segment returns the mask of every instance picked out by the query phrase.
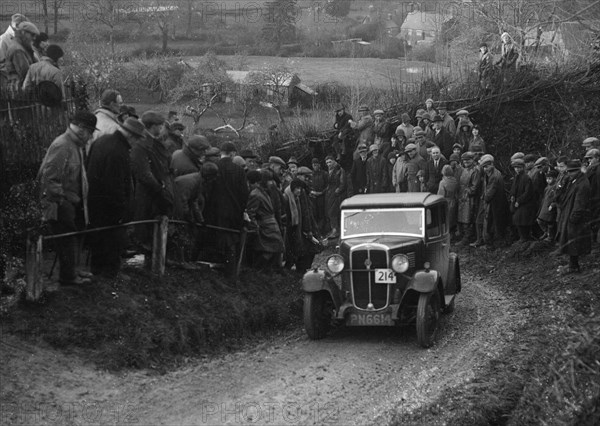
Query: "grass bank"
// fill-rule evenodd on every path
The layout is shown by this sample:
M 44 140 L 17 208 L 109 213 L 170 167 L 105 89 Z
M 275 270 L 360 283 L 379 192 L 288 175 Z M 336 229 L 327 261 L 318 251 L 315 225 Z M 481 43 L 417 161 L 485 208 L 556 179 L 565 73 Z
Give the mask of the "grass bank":
M 229 284 L 219 273 L 210 270 L 196 271 L 170 269 L 162 279 L 138 268 L 126 268 L 125 272 L 132 278 L 129 282 L 100 280 L 88 288 L 74 289 L 64 288 L 59 291 L 48 293 L 40 303 L 21 303 L 1 318 L 3 333 L 12 333 L 34 341 L 40 339 L 59 349 L 77 353 L 101 367 L 112 370 L 127 368 L 155 368 L 160 370 L 176 366 L 190 357 L 199 356 L 236 348 L 249 339 L 298 324 L 301 313 L 301 294 L 297 277 L 290 275 L 266 275 L 250 270 L 243 270 L 243 282 L 237 286 Z
M 410 413 L 397 414 L 392 423 L 399 426 L 418 424 L 476 425 L 570 424 L 587 425 L 600 424 L 600 413 L 597 408 L 600 402 L 600 300 L 598 289 L 600 282 L 600 253 L 598 249 L 584 260 L 585 270 L 579 275 L 559 275 L 558 268 L 566 259 L 550 256 L 550 247 L 541 247 L 528 256 L 514 248 L 502 252 L 465 249 L 461 254 L 461 263 L 473 273 L 482 276 L 489 284 L 518 297 L 521 306 L 528 314 L 528 320 L 499 355 L 493 358 L 477 372 L 472 380 L 459 386 L 447 388 L 437 400 Z

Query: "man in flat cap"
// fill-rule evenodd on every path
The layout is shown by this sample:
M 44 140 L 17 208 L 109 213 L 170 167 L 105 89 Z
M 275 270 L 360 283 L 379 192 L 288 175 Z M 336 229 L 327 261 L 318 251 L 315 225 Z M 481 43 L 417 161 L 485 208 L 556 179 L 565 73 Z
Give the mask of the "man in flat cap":
M 582 147 L 585 152 L 589 151 L 588 150 L 593 148 L 600 149 L 600 141 L 598 138 L 594 137 L 588 137 L 582 141 Z
M 39 30 L 32 22 L 24 21 L 18 24 L 13 43 L 11 43 L 6 52 L 4 67 L 5 73 L 3 72 L 7 80 L 6 84 L 16 90 L 20 89 L 22 86 L 30 66 L 36 62 L 33 52 L 32 44 L 35 36 L 39 34 Z
M 434 124 L 434 132 L 433 143 L 440 148 L 441 152 L 447 160 L 453 152 L 454 139 L 453 134 L 449 133 L 447 129 L 444 124 L 444 119 L 440 115 L 436 115 L 433 120 Z M 454 123 L 452 119 L 452 123 Z
M 511 164 L 514 171 L 515 175 L 510 192 L 510 199 L 513 225 L 517 227 L 520 243 L 525 243 L 532 240 L 531 228 L 536 218 L 538 205 L 535 198 L 535 193 L 531 179 L 525 171 L 525 162 L 521 159 L 514 159 Z
M 442 119 L 443 123 L 443 127 L 445 128 L 452 138 L 454 138 L 456 134 L 457 128 L 456 130 L 456 125 L 454 121 L 447 112 L 447 106 L 446 102 L 440 102 L 438 107 L 439 115 Z
M 367 105 L 360 105 L 358 111 L 359 117 L 358 121 L 351 121 L 350 124 L 352 128 L 358 133 L 358 138 L 356 143 L 356 147 L 360 144 L 365 144 L 368 148 L 374 141 L 375 135 L 373 130 L 374 120 Z M 348 158 L 348 161 L 344 161 L 340 164 L 345 170 L 350 168 L 351 164 Z M 356 153 L 353 157 L 354 158 L 358 157 L 358 153 Z
M 258 156 L 250 149 L 245 149 L 240 152 L 240 156 L 246 161 L 247 171 L 257 170 L 261 167 L 260 166 L 257 160 Z
M 186 127 L 183 123 L 177 121 L 167 126 L 165 125 L 163 137 L 163 142 L 171 154 L 178 150 L 182 148 L 184 144 L 184 140 L 183 133 Z
M 144 138 L 133 145 L 131 153 L 132 169 L 136 183 L 135 192 L 135 205 L 134 220 L 145 220 L 154 219 L 158 216 L 171 216 L 174 200 L 174 192 L 173 181 L 170 169 L 171 155 L 163 144 L 160 136 L 164 125 L 165 119 L 163 115 L 155 111 L 147 111 L 142 114 L 141 121 L 145 129 Z M 142 224 L 136 226 L 136 235 L 146 256 L 146 267 L 150 267 L 153 225 Z
M 221 157 L 217 164 L 219 171 L 214 185 L 214 189 L 207 201 L 212 210 L 212 214 L 206 217 L 207 223 L 221 227 L 241 231 L 244 224 L 244 213 L 248 199 L 249 191 L 245 170 L 232 161 L 237 152 L 236 146 L 230 142 L 225 142 L 220 145 Z M 217 247 L 224 257 L 225 273 L 228 278 L 235 279 L 238 254 L 239 233 L 223 232 L 218 235 Z
M 191 173 L 195 173 L 200 171 L 206 151 L 211 147 L 206 137 L 202 135 L 193 135 L 185 142 L 182 149 L 177 150 L 172 154 L 170 166 L 173 172 L 174 177 L 185 175 Z
M 120 224 L 130 221 L 132 214 L 133 186 L 130 152 L 132 147 L 146 136 L 143 124 L 138 119 L 128 118 L 114 133 L 101 135 L 94 143 L 88 157 L 87 170 L 89 185 L 89 200 L 90 226 L 96 228 Z M 125 248 L 127 243 L 126 228 L 117 228 L 94 233 L 90 238 L 91 256 L 91 272 L 95 275 L 100 275 L 110 278 L 117 278 L 121 265 L 120 255 Z
M 406 162 L 406 170 L 407 192 L 421 192 L 421 186 L 417 175 L 418 171 L 422 171 L 424 180 L 428 181 L 427 169 L 428 169 L 426 160 L 419 154 L 417 145 L 410 143 L 405 146 Z
M 504 183 L 502 175 L 494 166 L 494 156 L 487 154 L 481 157 L 480 161 L 480 165 L 483 171 L 483 185 L 482 189 L 477 222 L 482 224 L 482 231 L 476 242 L 470 245 L 477 247 L 487 243 L 488 248 L 493 248 L 494 239 L 498 244 L 505 238 L 508 221 L 508 205 L 504 190 Z
M 88 182 L 84 162 L 84 147 L 95 131 L 96 119 L 92 112 L 80 110 L 73 117 L 66 132 L 56 138 L 49 147 L 38 173 L 38 179 L 41 190 L 41 202 L 43 210 L 43 220 L 48 222 L 53 233 L 58 234 L 82 231 L 89 222 L 87 201 L 88 193 Z M 89 284 L 90 280 L 79 275 L 76 270 L 78 264 L 81 238 L 74 236 L 57 239 L 56 249 L 59 261 L 59 282 L 63 285 L 78 285 Z
M 319 235 L 323 235 L 326 233 L 327 219 L 325 213 L 325 192 L 328 180 L 328 173 L 322 169 L 322 165 L 318 158 L 312 158 L 312 176 L 309 195 L 312 205 L 313 214 L 316 222 Z
M 367 189 L 367 175 L 366 175 L 368 155 L 368 147 L 364 144 L 360 144 L 357 149 L 359 156 L 353 160 L 353 164 L 350 173 L 350 180 L 352 187 L 352 193 L 353 195 L 366 193 Z
M 569 268 L 564 272 L 573 273 L 579 273 L 581 269 L 579 262 L 579 257 L 590 253 L 592 240 L 590 222 L 590 205 L 591 191 L 589 181 L 581 171 L 582 165 L 580 160 L 569 160 L 567 163 L 567 172 L 569 176 L 569 182 L 565 191 L 558 200 L 561 207 L 561 213 L 558 219 L 558 240 L 560 253 L 569 256 Z
M 5 32 L 0 37 L 0 85 L 3 86 L 7 84 L 8 80 L 8 76 L 5 65 L 8 49 L 17 42 L 16 38 L 17 28 L 21 22 L 28 21 L 27 17 L 19 13 L 17 13 L 12 15 L 10 24 Z
M 287 219 L 285 209 L 285 201 L 283 198 L 283 191 L 282 184 L 284 171 L 286 164 L 279 156 L 271 156 L 268 160 L 268 168 L 272 173 L 272 179 L 269 180 L 269 184 L 267 185 L 267 189 L 272 202 L 275 218 L 280 227 L 280 231 L 284 236 Z

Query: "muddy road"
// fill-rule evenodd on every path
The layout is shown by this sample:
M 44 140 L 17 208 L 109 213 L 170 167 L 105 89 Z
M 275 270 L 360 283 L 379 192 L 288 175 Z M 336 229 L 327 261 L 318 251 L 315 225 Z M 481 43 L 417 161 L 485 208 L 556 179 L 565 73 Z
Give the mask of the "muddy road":
M 94 407 L 101 412 L 102 423 L 155 425 L 249 424 L 293 425 L 298 424 L 337 424 L 341 425 L 386 424 L 397 409 L 406 413 L 435 398 L 442 389 L 456 385 L 472 378 L 478 366 L 497 353 L 507 341 L 513 338 L 513 331 L 526 317 L 514 301 L 486 284 L 483 279 L 463 274 L 463 291 L 457 299 L 455 313 L 443 316 L 437 344 L 427 351 L 417 346 L 416 335 L 413 329 L 367 328 L 338 329 L 324 340 L 310 342 L 302 330 L 297 330 L 256 345 L 244 351 L 201 362 L 162 376 L 151 376 L 138 372 L 115 376 L 97 371 L 88 366 L 79 365 L 61 373 L 60 366 L 45 371 L 52 371 L 48 380 L 60 385 L 51 391 L 32 397 L 30 403 L 42 403 L 60 407 L 70 404 L 73 408 L 63 420 L 72 424 L 92 424 L 89 407 Z M 53 424 L 57 414 L 37 417 L 38 424 Z M 73 405 L 74 399 L 90 404 L 86 412 L 85 405 Z M 30 373 L 34 382 L 44 379 Z M 114 407 L 120 407 L 120 416 L 116 417 Z M 30 383 L 30 389 L 44 384 Z

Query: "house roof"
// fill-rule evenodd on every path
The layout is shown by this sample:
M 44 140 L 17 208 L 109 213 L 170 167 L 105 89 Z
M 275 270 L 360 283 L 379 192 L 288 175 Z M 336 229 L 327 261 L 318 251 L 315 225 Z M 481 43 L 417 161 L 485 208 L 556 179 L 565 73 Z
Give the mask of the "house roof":
M 443 14 L 435 12 L 428 12 L 416 11 L 414 12 L 408 13 L 401 27 L 401 30 L 412 30 L 435 31 L 440 30 L 443 23 L 452 18 L 449 14 Z
M 250 71 L 249 71 L 227 70 L 226 73 L 229 78 L 235 83 L 243 83 L 247 82 L 247 78 L 250 73 Z

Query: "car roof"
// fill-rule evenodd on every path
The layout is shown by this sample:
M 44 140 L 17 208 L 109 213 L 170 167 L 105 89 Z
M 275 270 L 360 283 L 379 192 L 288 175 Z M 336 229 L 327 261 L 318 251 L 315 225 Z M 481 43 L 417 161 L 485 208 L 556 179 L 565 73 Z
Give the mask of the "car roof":
M 342 209 L 364 208 L 401 207 L 425 207 L 442 202 L 446 199 L 442 196 L 425 192 L 409 192 L 407 193 L 388 193 L 366 194 L 356 195 L 343 201 L 341 205 Z

